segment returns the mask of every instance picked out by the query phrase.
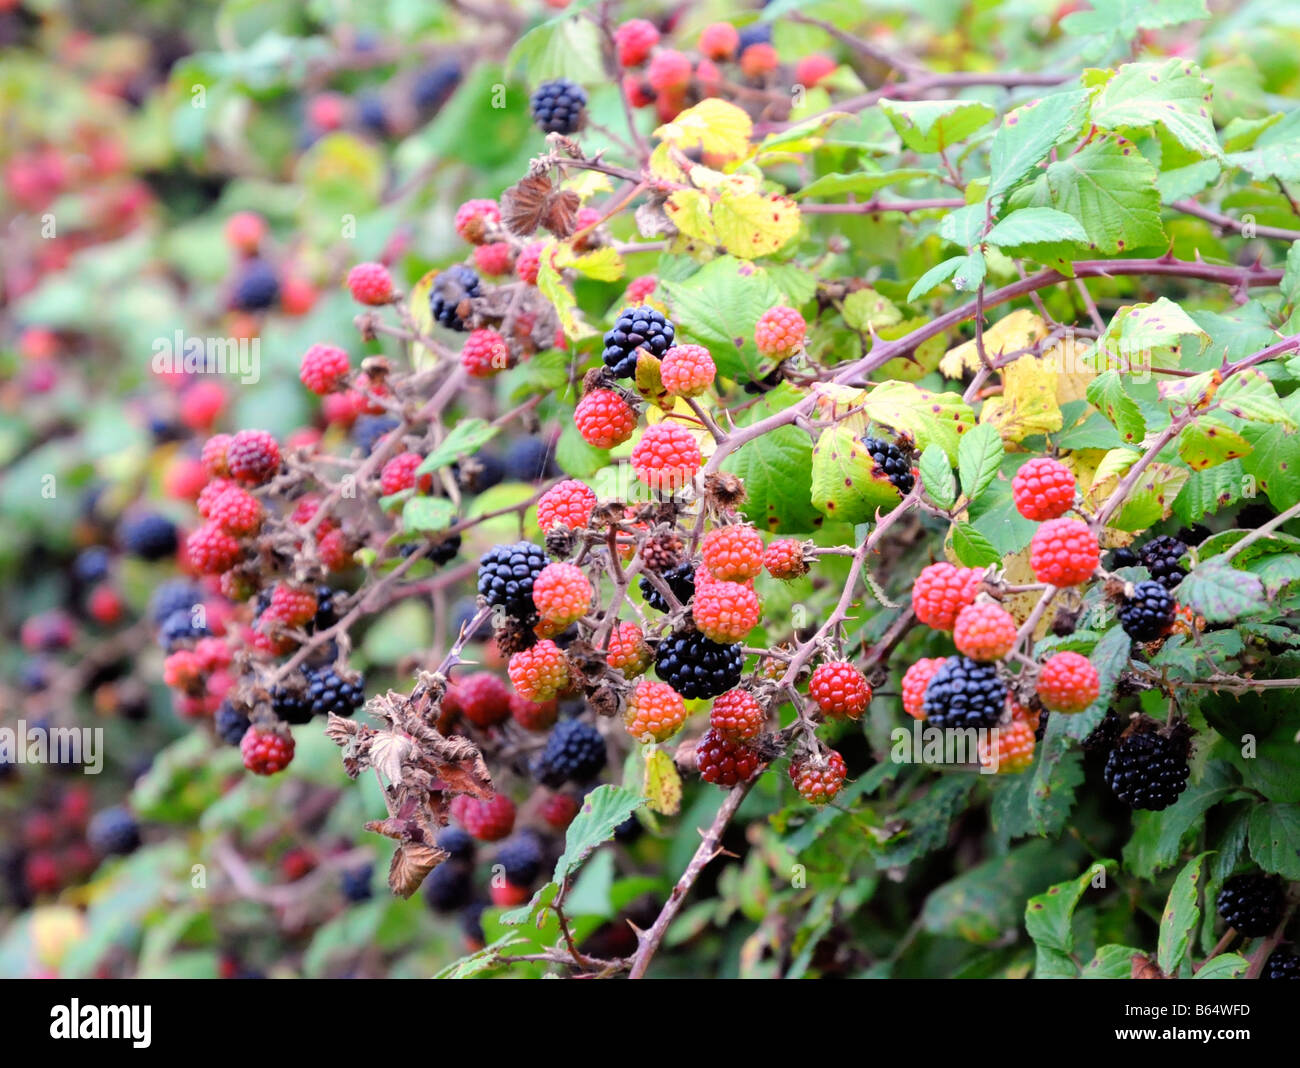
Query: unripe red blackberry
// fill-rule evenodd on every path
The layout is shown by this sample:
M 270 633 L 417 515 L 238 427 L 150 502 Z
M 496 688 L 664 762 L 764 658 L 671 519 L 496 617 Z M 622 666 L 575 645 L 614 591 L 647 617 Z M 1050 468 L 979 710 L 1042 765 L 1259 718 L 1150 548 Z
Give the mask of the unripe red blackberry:
M 711 728 L 700 737 L 695 750 L 695 759 L 701 778 L 705 781 L 727 789 L 748 781 L 762 765 L 762 759 L 757 749 L 746 742 L 730 738 Z
M 719 695 L 714 701 L 710 711 L 710 726 L 725 736 L 746 740 L 752 739 L 762 733 L 767 717 L 765 709 L 749 691 L 737 688 Z
M 847 769 L 842 756 L 833 749 L 823 754 L 797 758 L 790 763 L 789 772 L 791 780 L 805 801 L 819 805 L 828 803 L 840 792 L 847 777 Z
M 681 696 L 667 683 L 643 679 L 636 684 L 626 701 L 624 717 L 624 726 L 633 739 L 641 743 L 661 742 L 672 736 L 679 729 L 686 718 L 686 708 Z

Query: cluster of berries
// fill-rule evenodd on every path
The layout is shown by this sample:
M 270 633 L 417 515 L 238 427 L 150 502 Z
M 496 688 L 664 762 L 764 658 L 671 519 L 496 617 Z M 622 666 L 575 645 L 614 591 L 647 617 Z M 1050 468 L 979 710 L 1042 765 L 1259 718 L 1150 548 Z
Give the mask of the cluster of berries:
M 702 29 L 694 50 L 690 53 L 663 46 L 659 27 L 647 19 L 635 18 L 620 24 L 614 35 L 618 62 L 624 71 L 623 91 L 630 105 L 639 108 L 654 105 L 659 121 L 670 122 L 680 111 L 701 99 L 732 94 L 738 89 L 773 88 L 782 82 L 782 63 L 772 43 L 771 24 L 755 23 L 740 29 L 728 22 L 714 22 Z M 801 58 L 787 74 L 792 85 L 811 88 L 826 79 L 837 67 L 833 59 L 818 52 Z

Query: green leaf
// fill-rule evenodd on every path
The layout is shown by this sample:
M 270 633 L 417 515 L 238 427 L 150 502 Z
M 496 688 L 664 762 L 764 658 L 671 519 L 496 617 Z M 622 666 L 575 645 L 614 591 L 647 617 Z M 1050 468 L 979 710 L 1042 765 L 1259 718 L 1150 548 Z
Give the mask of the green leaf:
M 1249 827 L 1249 847 L 1252 858 L 1265 871 L 1279 874 L 1291 881 L 1300 880 L 1300 804 L 1271 803 L 1257 806 L 1251 813 Z
M 1035 765 L 1028 800 L 1029 813 L 1041 833 L 1068 813 L 1074 802 L 1075 789 L 1083 782 L 1084 775 L 1080 753 L 1074 748 L 1068 730 L 1069 723 L 1074 717 L 1054 715 L 1049 720 Z
M 1249 967 L 1249 961 L 1237 953 L 1226 953 L 1217 956 L 1203 963 L 1191 978 L 1198 979 L 1238 979 L 1244 976 Z
M 1035 970 L 1041 975 L 1044 963 L 1050 965 L 1054 974 L 1061 974 L 1062 965 L 1072 975 L 1078 973 L 1069 959 L 1075 948 L 1073 928 L 1074 912 L 1081 898 L 1096 877 L 1110 865 L 1111 861 L 1099 861 L 1078 878 L 1054 885 L 1045 893 L 1031 898 L 1026 906 L 1025 919 L 1027 932 L 1039 950 L 1039 960 Z
M 1243 463 L 1234 460 L 1215 467 L 1194 473 L 1184 486 L 1174 504 L 1174 513 L 1182 522 L 1189 524 L 1197 522 L 1205 516 L 1237 502 L 1241 497 L 1244 475 Z
M 1090 115 L 1091 121 L 1101 129 L 1116 130 L 1126 127 L 1162 126 L 1185 148 L 1201 156 L 1223 158 L 1211 117 L 1211 88 L 1194 63 L 1178 58 L 1162 61 L 1125 64 L 1118 69 L 1094 99 Z
M 771 370 L 772 364 L 759 355 L 753 339 L 755 325 L 763 313 L 783 300 L 782 290 L 761 267 L 729 256 L 712 260 L 684 281 L 659 283 L 672 309 L 678 336 L 692 339 L 708 348 L 721 375 L 746 382 L 760 378 Z
M 1084 979 L 1129 979 L 1132 975 L 1132 962 L 1134 957 L 1141 957 L 1146 954 L 1141 950 L 1118 944 L 1099 946 L 1093 958 L 1084 968 L 1080 977 Z
M 1014 210 L 994 226 L 984 239 L 989 243 L 1007 249 L 1059 242 L 1087 242 L 1087 234 L 1080 222 L 1071 215 L 1046 207 L 1027 207 Z
M 923 486 L 933 502 L 940 508 L 949 509 L 955 504 L 957 495 L 957 484 L 954 478 L 950 460 L 942 448 L 936 444 L 931 444 L 924 449 L 919 460 L 919 468 Z
M 1090 8 L 1067 14 L 1061 21 L 1062 28 L 1071 35 L 1102 35 L 1108 45 L 1131 41 L 1141 29 L 1158 29 L 1210 17 L 1204 0 L 1089 0 Z
M 1270 127 L 1258 138 L 1253 148 L 1248 151 L 1229 154 L 1227 158 L 1229 164 L 1244 169 L 1254 178 L 1261 181 L 1276 179 L 1287 181 L 1300 181 L 1300 112 L 1293 110 L 1281 121 Z
M 1227 623 L 1267 608 L 1267 599 L 1262 582 L 1257 575 L 1235 569 L 1230 564 L 1216 558 L 1196 567 L 1185 577 L 1178 590 L 1178 601 L 1210 622 Z
M 513 74 L 522 71 L 533 85 L 562 78 L 579 83 L 594 83 L 602 77 L 600 32 L 595 21 L 577 16 L 571 8 L 562 15 L 547 20 L 525 34 L 515 43 L 506 61 L 507 70 Z
M 929 269 L 914 283 L 907 296 L 907 301 L 911 302 L 929 293 L 943 283 L 951 278 L 965 265 L 968 259 L 967 255 L 959 255 L 950 258 Z
M 727 458 L 724 469 L 740 477 L 745 484 L 746 498 L 743 508 L 745 514 L 755 525 L 772 532 L 797 533 L 815 530 L 822 522 L 821 513 L 811 504 L 813 450 L 807 434 L 792 426 L 786 426 L 756 438 Z M 783 384 L 763 396 L 763 400 L 752 409 L 751 419 L 760 419 L 788 406 L 801 398 L 790 385 Z
M 903 101 L 881 98 L 878 104 L 907 146 L 915 152 L 935 154 L 963 140 L 996 117 L 996 112 L 985 103 L 968 100 Z
M 1254 496 L 1256 490 L 1264 492 L 1276 510 L 1282 511 L 1300 501 L 1300 436 L 1280 425 L 1275 424 L 1263 426 L 1246 425 L 1242 433 L 1254 446 L 1253 452 L 1241 461 L 1243 474 L 1255 484 L 1240 488 L 1240 496 Z
M 1001 562 L 1002 556 L 992 543 L 970 524 L 958 521 L 952 524 L 952 537 L 953 551 L 964 566 L 981 568 Z
M 1131 143 L 1113 137 L 1092 141 L 1077 153 L 1049 165 L 1046 172 L 1046 183 L 1051 207 L 1074 216 L 1086 231 L 1089 246 L 1098 252 L 1111 255 L 1143 247 L 1164 246 L 1167 241 L 1160 215 L 1161 201 L 1155 184 L 1156 170 Z
M 462 457 L 474 454 L 497 435 L 499 429 L 482 419 L 472 418 L 456 423 L 445 439 L 428 454 L 416 470 L 417 475 L 436 471 L 455 462 Z
M 980 496 L 997 475 L 1005 453 L 1002 437 L 995 426 L 981 423 L 961 436 L 958 447 L 958 465 L 962 490 L 968 501 L 974 501 Z
M 1222 422 L 1206 417 L 1202 417 L 1184 428 L 1178 439 L 1178 454 L 1195 471 L 1201 471 L 1248 455 L 1254 448 L 1244 437 Z
M 987 195 L 990 199 L 996 199 L 1009 191 L 1044 160 L 1052 148 L 1077 136 L 1082 127 L 1087 110 L 1088 94 L 1085 90 L 1072 90 L 1045 96 L 1008 113 L 993 139 L 990 148 L 990 182 Z
M 932 177 L 932 171 L 916 168 L 905 168 L 883 172 L 873 164 L 868 164 L 864 172 L 846 173 L 831 173 L 820 176 L 798 191 L 791 194 L 793 199 L 799 200 L 811 197 L 824 199 L 840 195 L 869 195 L 889 186 L 906 183 L 921 178 Z
M 1088 384 L 1086 395 L 1089 402 L 1101 411 L 1108 421 L 1114 425 L 1126 443 L 1135 444 L 1142 442 L 1146 432 L 1145 420 L 1135 401 L 1126 394 L 1121 376 L 1116 370 L 1107 370 L 1099 375 Z
M 893 302 L 882 296 L 873 289 L 867 287 L 850 292 L 843 300 L 842 313 L 845 321 L 851 328 L 860 332 L 865 332 L 870 328 L 878 328 L 896 325 L 902 321 L 902 313 Z
M 402 513 L 402 525 L 404 530 L 434 532 L 443 530 L 454 524 L 456 517 L 456 507 L 449 499 L 442 497 L 416 496 L 407 500 Z
M 634 791 L 606 784 L 598 787 L 585 796 L 581 809 L 566 831 L 565 850 L 557 862 L 553 877 L 554 883 L 563 883 L 583 862 L 595 848 L 613 837 L 615 829 L 639 808 L 646 804 L 646 799 Z
M 1300 240 L 1292 242 L 1288 250 L 1284 275 L 1279 287 L 1287 306 L 1295 306 L 1300 300 Z
M 992 944 L 1015 929 L 1031 891 L 1077 870 L 1073 857 L 1050 842 L 1040 840 L 1028 843 L 985 861 L 939 887 L 926 898 L 920 917 L 922 928 L 931 934 L 955 937 L 980 945 Z
M 1060 717 L 1065 720 L 1064 731 L 1071 738 L 1081 741 L 1088 737 L 1101 721 L 1113 698 L 1120 676 L 1128 666 L 1131 652 L 1131 640 L 1121 627 L 1113 626 L 1102 635 L 1088 655 L 1099 675 L 1099 691 L 1097 699 L 1086 709 L 1079 713 Z
M 1163 912 L 1159 931 L 1157 960 L 1162 972 L 1170 976 L 1175 975 L 1186 957 L 1194 931 L 1200 919 L 1199 896 L 1203 862 L 1209 852 L 1202 852 L 1185 866 L 1175 880 Z

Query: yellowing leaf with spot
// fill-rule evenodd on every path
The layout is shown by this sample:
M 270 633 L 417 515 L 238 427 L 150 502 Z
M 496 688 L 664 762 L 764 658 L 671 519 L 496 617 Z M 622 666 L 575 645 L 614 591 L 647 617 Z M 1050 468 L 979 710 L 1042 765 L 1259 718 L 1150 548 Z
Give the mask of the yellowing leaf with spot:
M 1028 309 L 1019 309 L 1005 316 L 984 332 L 983 341 L 985 354 L 991 359 L 1027 348 L 1047 336 L 1048 330 L 1040 316 Z M 976 371 L 981 365 L 977 342 L 973 339 L 949 350 L 938 364 L 945 377 L 958 380 L 966 372 Z
M 1110 525 L 1120 529 L 1134 532 L 1144 530 L 1166 518 L 1171 514 L 1174 501 L 1192 473 L 1186 468 L 1162 463 L 1152 463 L 1144 470 L 1116 516 L 1110 521 Z
M 1056 367 L 1056 398 L 1058 405 L 1064 406 L 1072 401 L 1086 399 L 1087 387 L 1097 376 L 1096 371 L 1084 362 L 1083 357 L 1092 347 L 1080 339 L 1070 337 L 1057 341 L 1044 351 L 1042 359 Z
M 1061 411 L 1056 399 L 1056 373 L 1053 366 L 1031 356 L 1025 356 L 1002 369 L 1003 395 L 986 402 L 981 413 L 981 421 L 996 425 L 1005 442 L 1016 443 L 1029 436 L 1059 430 L 1063 423 Z
M 1141 457 L 1141 453 L 1129 448 L 1116 448 L 1108 451 L 1097 466 L 1090 486 L 1085 495 L 1085 499 L 1093 509 L 1100 506 L 1129 468 Z
M 713 207 L 712 220 L 719 242 L 732 254 L 743 259 L 753 259 L 775 253 L 796 236 L 800 227 L 800 211 L 795 202 L 784 196 L 770 196 L 754 193 L 736 195 L 723 191 Z
M 707 153 L 739 159 L 748 154 L 753 127 L 752 120 L 746 112 L 734 104 L 715 98 L 709 98 L 678 114 L 673 121 L 658 128 L 654 133 L 657 138 L 683 151 L 699 149 Z
M 704 426 L 691 408 L 689 403 L 685 398 L 664 398 L 665 405 L 669 399 L 675 403 L 665 408 L 655 407 L 647 408 L 644 414 L 647 425 L 669 422 L 677 423 L 691 432 L 699 444 L 702 457 L 707 461 L 716 449 L 716 443 L 708 429 Z
M 915 381 L 936 369 L 944 353 L 944 335 L 937 335 L 917 345 L 910 354 L 894 358 L 883 365 L 874 373 L 874 378 L 879 381 L 899 380 L 904 381 Z M 890 325 L 875 327 L 879 337 L 886 341 L 895 340 L 919 328 L 929 321 L 923 317 L 914 317 Z
M 1193 470 L 1200 471 L 1249 454 L 1253 451 L 1253 446 L 1239 433 L 1222 422 L 1205 417 L 1201 417 L 1183 429 L 1178 438 L 1178 454 Z
M 1098 370 L 1115 369 L 1122 373 L 1134 369 L 1163 368 L 1178 368 L 1189 338 L 1193 343 L 1190 352 L 1194 355 L 1204 351 L 1210 342 L 1209 334 L 1192 319 L 1188 313 L 1172 300 L 1162 297 L 1154 302 L 1125 306 L 1115 313 L 1105 333 L 1098 341 L 1095 365 Z
M 429 298 L 438 270 L 434 269 L 427 272 L 412 289 L 407 299 L 408 311 L 417 330 L 420 334 L 428 336 L 432 331 L 434 324 Z M 417 339 L 412 348 L 412 360 L 413 368 L 418 371 L 431 366 L 437 359 L 436 355 Z
M 600 281 L 615 281 L 623 277 L 626 268 L 622 258 L 614 248 L 606 246 L 579 254 L 568 241 L 559 245 L 555 253 L 555 263 L 558 268 L 570 268 L 587 277 Z
M 690 183 L 697 188 L 709 193 L 728 193 L 734 195 L 752 194 L 760 191 L 760 184 L 758 176 L 745 174 L 727 174 L 709 167 L 698 165 L 692 167 L 689 172 Z
M 643 793 L 649 800 L 649 808 L 663 816 L 674 816 L 679 811 L 682 797 L 682 782 L 673 760 L 666 751 L 655 747 L 646 753 Z
M 597 171 L 583 170 L 571 173 L 561 184 L 564 189 L 572 191 L 576 193 L 585 200 L 594 195 L 612 192 L 613 185 L 609 176 Z
M 583 321 L 576 311 L 577 306 L 575 297 L 564 283 L 562 277 L 551 261 L 552 257 L 544 254 L 540 259 L 537 285 L 539 290 L 555 308 L 563 330 L 568 340 L 578 340 L 595 334 L 594 330 Z
M 673 192 L 665 203 L 664 208 L 669 218 L 681 233 L 689 238 L 715 245 L 720 242 L 712 220 L 712 206 L 706 194 L 695 190 L 679 190 Z
M 652 174 L 667 181 L 682 184 L 688 180 L 686 172 L 672 157 L 673 146 L 666 142 L 661 142 L 651 153 L 649 163 L 649 169 Z

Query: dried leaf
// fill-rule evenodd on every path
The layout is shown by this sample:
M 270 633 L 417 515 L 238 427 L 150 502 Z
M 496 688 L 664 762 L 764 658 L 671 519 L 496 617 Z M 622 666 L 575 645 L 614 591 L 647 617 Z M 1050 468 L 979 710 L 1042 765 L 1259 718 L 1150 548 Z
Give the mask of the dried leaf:
M 549 230 L 558 237 L 566 238 L 573 233 L 576 215 L 582 203 L 578 195 L 568 190 L 557 190 L 547 175 L 543 174 L 526 177 L 503 194 L 501 200 L 502 220 L 507 229 L 518 236 L 530 236 L 541 226 Z
M 411 739 L 393 732 L 380 732 L 370 743 L 370 762 L 390 783 L 399 784 L 403 781 L 403 766 L 413 758 L 415 751 Z
M 399 896 L 407 898 L 412 896 L 432 869 L 451 855 L 438 847 L 419 843 L 408 843 L 398 847 L 393 856 L 388 878 L 390 889 Z

